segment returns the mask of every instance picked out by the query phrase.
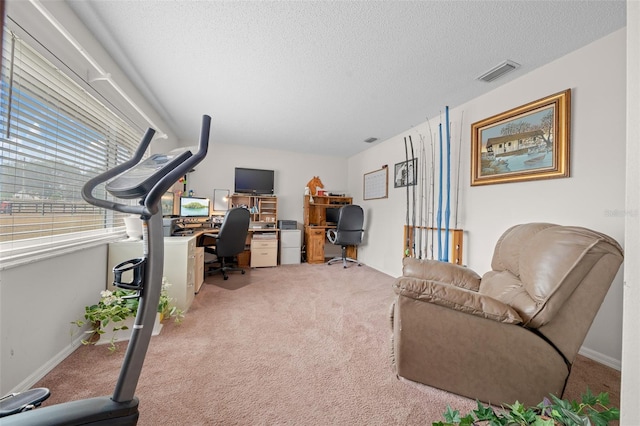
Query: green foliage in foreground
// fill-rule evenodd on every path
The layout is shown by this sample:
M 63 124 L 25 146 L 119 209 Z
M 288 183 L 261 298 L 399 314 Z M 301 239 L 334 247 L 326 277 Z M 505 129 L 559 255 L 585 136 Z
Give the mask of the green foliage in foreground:
M 619 420 L 620 412 L 618 408 L 609 407 L 610 403 L 608 393 L 601 393 L 594 396 L 588 387 L 586 393 L 582 395 L 580 402 L 563 400 L 551 394 L 551 400 L 546 398 L 535 407 L 526 407 L 517 401 L 512 405 L 506 405 L 496 411 L 490 406 L 485 406 L 477 400 L 478 408 L 470 413 L 463 416 L 458 410 L 454 410 L 450 407 L 443 413 L 444 421 L 434 422 L 432 426 L 471 426 L 478 425 L 501 426 L 530 426 L 607 426 L 611 420 Z

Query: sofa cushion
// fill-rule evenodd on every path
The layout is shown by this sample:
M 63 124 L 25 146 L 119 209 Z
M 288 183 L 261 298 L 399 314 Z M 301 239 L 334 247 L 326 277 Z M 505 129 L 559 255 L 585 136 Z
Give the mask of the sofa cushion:
M 529 224 L 515 227 L 506 231 L 497 244 L 492 263 L 494 270 L 485 274 L 482 279 L 479 292 L 495 298 L 513 307 L 521 316 L 528 327 L 537 328 L 549 322 L 558 310 L 602 256 L 614 253 L 619 256 L 623 250 L 614 240 L 602 234 L 581 227 L 569 227 L 547 224 Z
M 403 258 L 403 276 L 435 281 L 445 283 L 475 291 L 477 291 L 480 285 L 480 276 L 472 270 L 466 267 L 446 262 L 424 259 L 419 259 L 408 257 Z
M 417 300 L 440 305 L 466 313 L 501 322 L 515 324 L 521 323 L 522 319 L 515 310 L 506 304 L 488 296 L 463 288 L 439 282 L 411 277 L 400 277 L 395 280 L 394 287 L 396 294 Z

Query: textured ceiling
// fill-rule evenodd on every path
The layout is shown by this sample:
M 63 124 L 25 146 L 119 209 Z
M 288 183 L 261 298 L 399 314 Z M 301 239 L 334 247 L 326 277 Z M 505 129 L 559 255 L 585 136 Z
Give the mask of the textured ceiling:
M 68 0 L 71 6 L 183 141 L 197 141 L 201 114 L 213 116 L 212 141 L 348 157 L 371 146 L 363 141 L 371 136 L 383 141 L 441 113 L 445 105 L 455 107 L 616 30 L 625 26 L 625 1 L 352 1 L 238 2 L 232 1 Z M 507 58 L 521 64 L 521 68 L 491 83 L 479 82 L 475 78 Z

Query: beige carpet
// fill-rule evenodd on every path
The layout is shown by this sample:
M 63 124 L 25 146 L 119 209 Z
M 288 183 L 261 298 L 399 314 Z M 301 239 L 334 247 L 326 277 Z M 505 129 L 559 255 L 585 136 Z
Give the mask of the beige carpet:
M 313 265 L 304 264 L 249 270 L 244 276 L 233 272 L 227 282 L 217 275 L 208 277 L 181 325 L 166 322 L 161 334 L 152 339 L 137 391 L 140 402 L 140 425 L 424 425 L 440 419 L 448 404 L 465 412 L 475 407 L 475 402 L 443 391 L 397 379 L 390 368 L 388 308 L 393 297 L 391 286 L 393 278 L 365 266 L 344 269 L 339 265 Z M 104 346 L 81 347 L 36 385 L 51 388 L 52 396 L 44 405 L 96 396 L 112 394 L 126 343 L 121 341 L 118 353 L 111 355 Z M 575 367 L 565 396 L 575 398 L 589 386 L 593 392 L 609 392 L 614 405 L 619 406 L 619 372 L 581 357 Z

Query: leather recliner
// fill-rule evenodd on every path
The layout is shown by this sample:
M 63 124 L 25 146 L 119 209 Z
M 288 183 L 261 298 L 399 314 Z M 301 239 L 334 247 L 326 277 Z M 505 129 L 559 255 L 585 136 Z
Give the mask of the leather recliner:
M 501 236 L 495 248 L 490 271 L 481 276 L 464 266 L 431 260 L 403 258 L 403 275 L 395 280 L 394 289 L 396 296 L 391 308 L 392 338 L 392 359 L 397 376 L 495 405 L 518 401 L 526 405 L 536 405 L 551 393 L 561 397 L 573 363 L 596 314 L 623 260 L 623 250 L 615 240 L 598 232 L 579 227 L 562 226 L 546 223 L 531 223 L 511 227 Z

